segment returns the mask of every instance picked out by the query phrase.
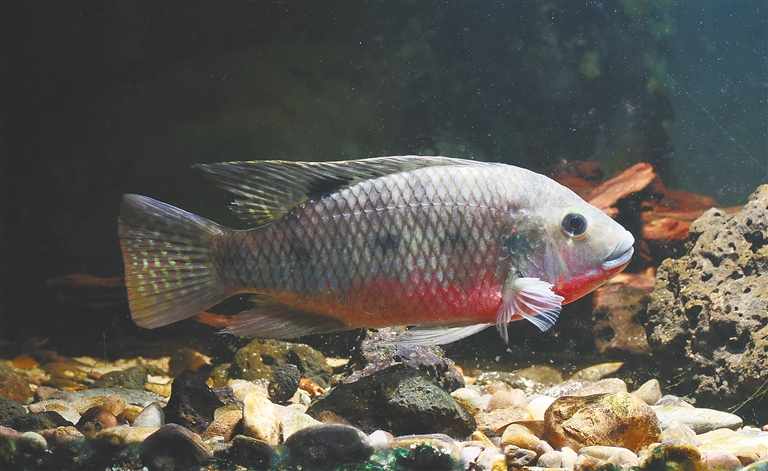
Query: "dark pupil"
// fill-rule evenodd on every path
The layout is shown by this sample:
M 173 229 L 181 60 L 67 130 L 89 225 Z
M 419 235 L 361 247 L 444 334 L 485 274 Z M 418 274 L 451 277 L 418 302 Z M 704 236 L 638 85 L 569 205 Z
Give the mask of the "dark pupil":
M 563 221 L 563 228 L 568 235 L 575 236 L 579 236 L 583 234 L 586 230 L 586 221 L 582 215 L 576 214 L 567 214 Z

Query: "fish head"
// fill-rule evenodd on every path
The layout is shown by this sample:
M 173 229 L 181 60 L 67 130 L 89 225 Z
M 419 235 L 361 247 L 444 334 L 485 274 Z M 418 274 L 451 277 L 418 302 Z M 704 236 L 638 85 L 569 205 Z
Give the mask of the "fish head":
M 624 227 L 565 187 L 558 185 L 553 192 L 550 184 L 548 191 L 535 197 L 526 215 L 526 223 L 519 225 L 524 228 L 509 240 L 508 244 L 515 268 L 520 276 L 540 279 L 552 284 L 552 291 L 564 298 L 563 305 L 576 300 L 589 293 L 623 270 L 629 263 L 633 254 L 634 237 Z M 519 251 L 521 244 L 528 250 Z

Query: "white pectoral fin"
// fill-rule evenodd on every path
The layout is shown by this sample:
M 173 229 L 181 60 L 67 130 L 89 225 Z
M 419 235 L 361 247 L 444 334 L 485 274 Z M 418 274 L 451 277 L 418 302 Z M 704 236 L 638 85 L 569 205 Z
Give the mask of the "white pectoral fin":
M 564 298 L 554 293 L 552 289 L 553 285 L 537 278 L 509 278 L 502 291 L 502 304 L 497 313 L 497 328 L 504 341 L 508 343 L 508 336 L 507 325 L 515 315 L 519 316 L 531 322 L 543 331 L 548 330 L 556 321 L 561 309 Z
M 479 332 L 487 328 L 493 324 L 478 324 L 469 326 L 451 327 L 430 326 L 428 327 L 414 327 L 394 338 L 392 343 L 410 346 L 430 346 L 447 344 L 464 338 Z

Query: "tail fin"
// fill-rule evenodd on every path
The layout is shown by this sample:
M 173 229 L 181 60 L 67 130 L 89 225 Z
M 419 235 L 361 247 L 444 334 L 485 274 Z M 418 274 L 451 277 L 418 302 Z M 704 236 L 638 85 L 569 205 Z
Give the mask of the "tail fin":
M 224 300 L 228 295 L 227 290 L 221 285 L 214 267 L 214 239 L 227 230 L 221 226 L 206 219 L 145 196 L 126 194 L 123 200 L 118 232 L 123 254 L 127 289 L 132 316 L 137 325 L 148 328 L 155 328 L 188 318 Z

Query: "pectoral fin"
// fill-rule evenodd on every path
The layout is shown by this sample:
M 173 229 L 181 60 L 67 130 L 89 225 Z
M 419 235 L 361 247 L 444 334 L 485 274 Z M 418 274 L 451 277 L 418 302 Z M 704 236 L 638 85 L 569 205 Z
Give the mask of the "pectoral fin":
M 519 316 L 534 324 L 542 331 L 548 330 L 556 321 L 565 298 L 554 293 L 552 289 L 553 285 L 537 278 L 517 278 L 509 277 L 502 291 L 502 304 L 497 313 L 497 328 L 505 342 L 508 342 L 508 336 L 507 325 L 514 316 Z

